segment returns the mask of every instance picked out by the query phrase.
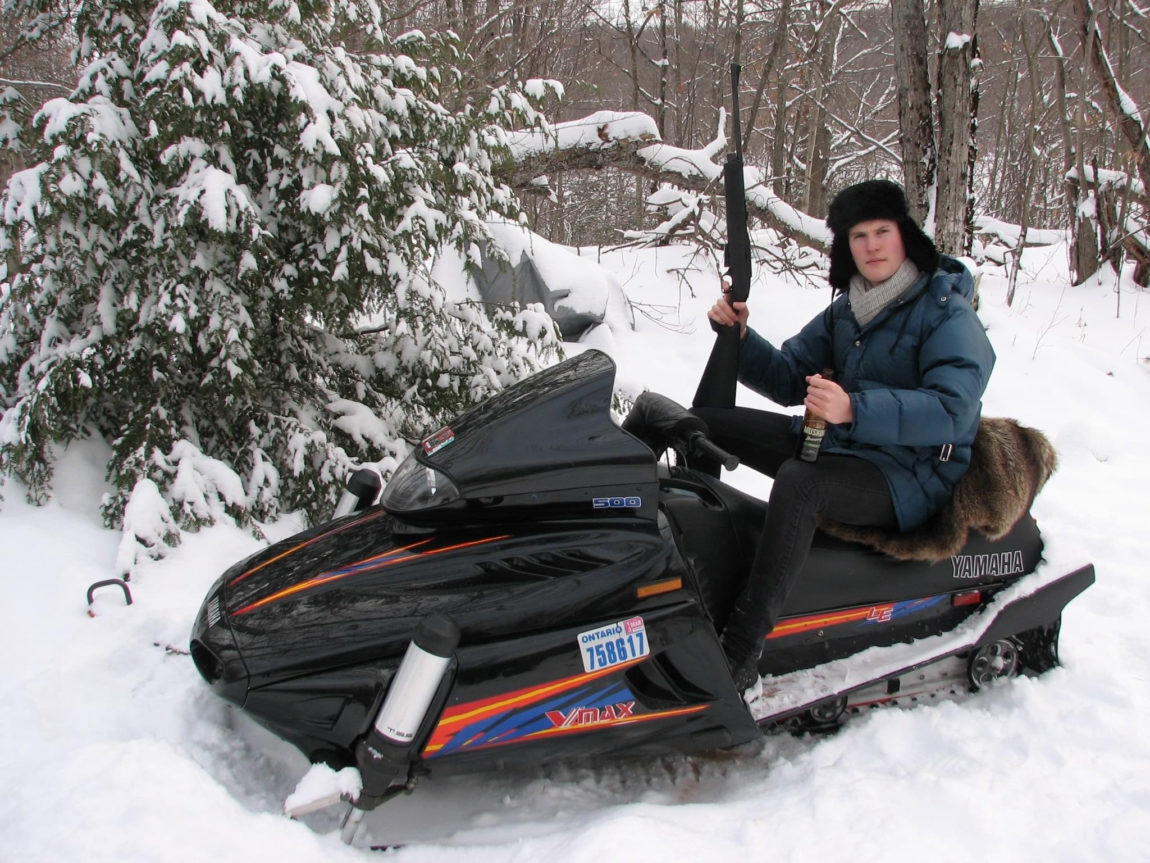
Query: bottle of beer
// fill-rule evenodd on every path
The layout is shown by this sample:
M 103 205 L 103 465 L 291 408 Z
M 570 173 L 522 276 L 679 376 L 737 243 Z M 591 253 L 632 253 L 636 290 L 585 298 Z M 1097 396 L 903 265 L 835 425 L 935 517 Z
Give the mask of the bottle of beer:
M 804 416 L 798 457 L 807 462 L 815 462 L 818 457 L 823 437 L 824 439 L 827 421 L 808 408 Z M 833 369 L 823 369 L 820 374 L 824 379 L 833 380 Z

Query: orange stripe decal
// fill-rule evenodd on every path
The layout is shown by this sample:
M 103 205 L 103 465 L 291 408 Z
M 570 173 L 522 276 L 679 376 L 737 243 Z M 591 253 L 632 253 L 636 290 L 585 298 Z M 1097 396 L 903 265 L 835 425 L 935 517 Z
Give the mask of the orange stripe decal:
M 471 745 L 476 738 L 482 738 L 482 733 L 467 741 L 460 747 L 460 751 L 474 751 L 481 749 L 531 741 L 554 736 L 558 736 L 641 723 L 656 720 L 694 714 L 707 709 L 710 704 L 701 704 L 629 716 L 622 718 L 566 727 L 555 727 L 542 729 L 506 740 L 492 740 L 477 746 Z M 423 750 L 423 757 L 433 756 L 451 741 L 450 734 L 443 738 L 436 734 Z
M 460 705 L 444 710 L 435 732 L 490 715 L 501 712 L 508 708 L 523 705 L 580 686 L 604 676 L 626 669 L 642 661 L 646 657 L 592 672 L 559 679 L 538 687 L 530 687 L 481 700 Z
M 888 610 L 894 606 L 887 605 L 883 606 L 869 606 L 836 613 L 818 615 L 790 620 L 782 622 L 767 636 L 767 640 L 811 631 L 830 626 L 870 619 L 877 610 Z
M 253 568 L 246 571 L 229 582 L 227 587 L 233 587 L 245 579 L 271 564 L 281 560 L 325 538 L 332 536 L 386 514 L 385 510 L 381 509 L 360 519 L 354 520 L 337 528 L 320 534 L 275 556 Z
M 421 551 L 413 551 L 431 541 L 425 540 L 382 553 L 345 566 L 337 570 L 324 573 L 278 591 L 232 612 L 233 617 L 243 615 L 279 600 L 313 588 L 352 576 L 380 570 L 386 567 L 432 556 L 486 544 L 508 538 L 511 535 L 502 535 Z

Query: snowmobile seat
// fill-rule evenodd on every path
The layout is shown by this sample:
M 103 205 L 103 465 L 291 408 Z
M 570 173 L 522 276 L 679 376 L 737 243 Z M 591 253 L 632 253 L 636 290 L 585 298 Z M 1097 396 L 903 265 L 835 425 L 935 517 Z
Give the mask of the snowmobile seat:
M 901 560 L 942 561 L 960 552 L 975 533 L 994 540 L 1004 537 L 1027 515 L 1034 499 L 1056 467 L 1057 459 L 1053 445 L 1040 431 L 1020 424 L 1012 419 L 982 417 L 972 448 L 971 465 L 956 487 L 952 500 L 938 513 L 918 528 L 903 532 L 874 527 L 850 526 L 827 520 L 819 524 L 825 532 L 841 539 L 863 544 Z

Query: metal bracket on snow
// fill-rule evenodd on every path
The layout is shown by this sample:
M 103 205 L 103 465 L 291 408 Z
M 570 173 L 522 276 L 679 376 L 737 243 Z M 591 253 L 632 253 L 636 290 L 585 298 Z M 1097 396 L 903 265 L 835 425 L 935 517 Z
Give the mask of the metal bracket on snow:
M 101 588 L 111 586 L 118 586 L 122 589 L 124 596 L 126 605 L 131 605 L 133 601 L 128 585 L 123 579 L 113 579 L 101 580 L 93 584 L 87 589 L 88 614 L 91 618 L 95 616 L 92 607 L 95 592 Z

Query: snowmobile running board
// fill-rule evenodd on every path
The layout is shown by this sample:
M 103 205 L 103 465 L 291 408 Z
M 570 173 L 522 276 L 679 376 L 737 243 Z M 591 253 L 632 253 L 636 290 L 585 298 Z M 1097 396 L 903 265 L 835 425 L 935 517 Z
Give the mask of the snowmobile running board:
M 1047 565 L 999 594 L 985 612 L 951 631 L 912 642 L 872 648 L 846 658 L 782 675 L 763 678 L 746 692 L 745 699 L 752 716 L 761 727 L 773 726 L 821 704 L 848 696 L 885 681 L 896 679 L 922 668 L 1057 620 L 1065 605 L 1095 581 L 1094 565 L 1086 564 L 1061 577 L 1047 580 L 1040 576 Z

